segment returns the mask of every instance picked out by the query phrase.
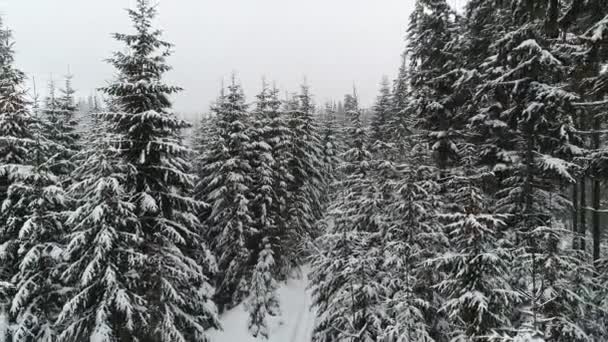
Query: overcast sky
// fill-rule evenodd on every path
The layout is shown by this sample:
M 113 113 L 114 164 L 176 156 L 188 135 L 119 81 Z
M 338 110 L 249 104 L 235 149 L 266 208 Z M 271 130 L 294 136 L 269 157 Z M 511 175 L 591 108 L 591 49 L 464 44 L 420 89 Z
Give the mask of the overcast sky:
M 186 89 L 174 99 L 176 111 L 189 114 L 207 111 L 210 103 L 218 95 L 221 79 L 235 70 L 245 87 L 247 97 L 251 102 L 260 87 L 262 76 L 276 81 L 281 89 L 295 91 L 305 76 L 319 103 L 329 98 L 339 99 L 356 84 L 364 105 L 370 105 L 375 98 L 382 75 L 395 76 L 403 49 L 408 17 L 415 0 L 157 0 L 159 7 L 158 26 L 164 30 L 165 39 L 175 44 L 175 53 L 169 61 L 175 69 L 166 77 L 169 81 Z M 130 23 L 124 8 L 134 4 L 135 0 L 0 0 L 0 11 L 15 35 L 18 64 L 28 75 L 35 76 L 38 84 L 47 82 L 51 75 L 56 79 L 65 74 L 68 64 L 75 77 L 74 83 L 81 96 L 86 96 L 113 77 L 113 68 L 103 61 L 116 49 L 121 47 L 109 35 L 113 32 L 130 32 Z

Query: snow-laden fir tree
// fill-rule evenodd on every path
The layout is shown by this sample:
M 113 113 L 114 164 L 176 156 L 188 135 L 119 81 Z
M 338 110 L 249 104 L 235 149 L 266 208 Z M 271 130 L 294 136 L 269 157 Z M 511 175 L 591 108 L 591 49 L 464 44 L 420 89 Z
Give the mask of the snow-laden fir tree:
M 604 178 L 606 166 L 606 154 L 602 139 L 602 131 L 605 127 L 605 112 L 606 104 L 604 100 L 608 90 L 606 79 L 605 65 L 608 61 L 606 46 L 608 39 L 608 4 L 602 0 L 581 2 L 572 2 L 559 21 L 559 25 L 573 33 L 564 37 L 564 41 L 556 44 L 555 53 L 569 65 L 573 68 L 568 79 L 569 88 L 579 96 L 580 100 L 575 105 L 574 120 L 578 125 L 579 131 L 577 135 L 582 142 L 582 152 L 578 154 L 576 160 L 586 169 L 579 176 L 578 183 L 573 185 L 572 199 L 573 203 L 573 229 L 580 233 L 581 241 L 575 241 L 576 246 L 584 249 L 586 240 L 586 218 L 590 213 L 593 242 L 593 257 L 596 262 L 601 256 L 601 216 L 602 182 Z M 586 200 L 587 177 L 591 182 L 591 210 L 587 209 Z M 577 202 L 580 191 L 580 206 Z
M 344 189 L 330 208 L 326 218 L 328 230 L 317 240 L 318 252 L 313 256 L 311 277 L 313 296 L 313 302 L 316 307 L 318 317 L 313 336 L 313 341 L 325 342 L 334 341 L 375 341 L 383 335 L 386 327 L 390 325 L 390 320 L 383 302 L 388 292 L 386 285 L 381 280 L 384 273 L 382 268 L 383 252 L 382 237 L 386 220 L 386 199 L 377 179 L 373 177 L 371 154 L 368 148 L 367 133 L 362 123 L 360 109 L 350 104 L 349 115 L 352 121 L 348 132 L 352 145 L 344 154 L 346 176 L 341 185 Z
M 387 127 L 388 132 L 384 132 L 388 137 L 384 139 L 391 143 L 396 149 L 399 155 L 403 157 L 407 154 L 409 143 L 415 127 L 410 102 L 410 95 L 411 91 L 410 87 L 409 66 L 405 52 L 402 56 L 402 63 L 399 69 L 398 76 L 393 82 L 390 98 L 391 100 L 391 113 L 388 118 Z
M 288 165 L 288 169 L 292 179 L 288 185 L 289 197 L 288 205 L 289 215 L 291 221 L 288 241 L 292 245 L 286 245 L 286 250 L 291 251 L 290 259 L 294 266 L 301 264 L 299 252 L 303 243 L 315 238 L 318 234 L 315 224 L 321 216 L 323 205 L 321 201 L 321 188 L 324 184 L 321 143 L 314 105 L 309 86 L 302 84 L 300 93 L 293 98 L 286 104 L 287 110 L 288 124 L 290 131 L 290 157 Z
M 0 20 L 0 202 L 3 208 L 9 194 L 9 188 L 27 175 L 26 171 L 31 161 L 30 151 L 35 144 L 33 125 L 34 121 L 29 111 L 24 88 L 25 74 L 15 67 L 12 34 Z M 17 255 L 19 248 L 18 244 L 20 219 L 15 223 L 15 219 L 24 213 L 17 214 L 12 211 L 1 209 L 0 214 L 0 302 L 3 316 L 7 317 L 11 306 L 12 296 L 14 289 L 11 282 L 13 277 L 18 271 L 18 262 Z M 12 194 L 16 194 L 13 188 Z
M 409 21 L 408 36 L 407 56 L 410 63 L 409 76 L 412 94 L 408 109 L 416 118 L 416 126 L 424 131 L 432 148 L 439 169 L 443 171 L 458 159 L 458 150 L 455 143 L 457 132 L 459 128 L 456 107 L 452 97 L 452 77 L 445 77 L 455 66 L 455 55 L 449 50 L 455 33 L 455 14 L 446 0 L 417 0 Z
M 112 145 L 112 140 L 117 138 L 101 126 L 89 132 L 93 137 L 87 148 L 81 151 L 77 157 L 80 162 L 79 166 L 74 172 L 73 183 L 68 192 L 75 203 L 75 208 L 66 221 L 68 232 L 64 255 L 65 267 L 61 275 L 62 280 L 71 290 L 57 321 L 58 326 L 62 328 L 60 339 L 66 341 L 94 340 L 99 341 L 129 341 L 130 337 L 141 335 L 140 329 L 146 326 L 145 299 L 141 297 L 136 269 L 142 269 L 146 261 L 140 246 L 142 233 L 134 207 L 128 192 L 127 176 L 135 172 L 134 167 L 120 158 L 119 150 Z
M 28 104 L 24 87 L 25 74 L 15 67 L 12 34 L 10 30 L 5 28 L 2 22 L 0 22 L 0 128 L 0 202 L 5 199 L 8 188 L 19 172 L 20 167 L 28 163 L 28 152 L 34 141 L 31 125 L 33 120 L 28 110 Z M 5 226 L 4 221 L 0 226 Z
M 320 135 L 323 153 L 324 177 L 325 182 L 322 200 L 323 203 L 329 203 L 334 199 L 337 192 L 335 185 L 340 178 L 339 172 L 340 160 L 340 156 L 344 150 L 344 128 L 340 123 L 337 117 L 337 109 L 335 103 L 326 103 L 325 108 L 321 116 L 320 124 L 321 128 Z
M 276 194 L 274 190 L 275 182 L 275 160 L 273 154 L 273 141 L 270 141 L 267 131 L 271 123 L 270 114 L 277 109 L 280 103 L 273 102 L 271 91 L 264 80 L 262 90 L 257 96 L 256 108 L 253 113 L 247 134 L 250 139 L 247 152 L 252 172 L 252 183 L 249 195 L 253 221 L 253 225 L 256 235 L 252 237 L 252 244 L 254 255 L 264 248 L 265 244 L 276 244 L 280 241 L 275 220 L 280 219 L 273 211 L 272 203 L 281 201 L 275 197 Z M 266 239 L 266 243 L 262 243 Z
M 383 266 L 386 270 L 383 281 L 389 290 L 385 302 L 387 312 L 391 319 L 391 323 L 385 330 L 383 335 L 385 340 L 410 342 L 419 341 L 435 341 L 437 327 L 443 320 L 442 316 L 438 315 L 432 285 L 437 276 L 436 268 L 423 264 L 426 260 L 436 255 L 438 247 L 445 245 L 445 238 L 438 228 L 437 209 L 440 199 L 438 195 L 439 185 L 433 180 L 434 168 L 420 165 L 416 161 L 416 156 L 410 153 L 411 162 L 398 167 L 396 173 L 387 184 L 393 189 L 392 196 L 387 199 L 388 222 L 383 233 L 383 243 L 384 249 Z
M 386 149 L 386 145 L 389 141 L 388 138 L 390 137 L 388 124 L 392 121 L 391 118 L 393 111 L 392 99 L 391 94 L 391 90 L 388 78 L 384 77 L 380 85 L 380 91 L 373 109 L 373 114 L 370 125 L 371 130 L 370 137 L 372 145 L 375 150 Z
M 280 268 L 276 267 L 275 255 L 279 256 L 283 254 L 282 246 L 285 223 L 281 211 L 285 201 L 285 188 L 279 188 L 275 190 L 275 186 L 281 186 L 281 182 L 277 182 L 276 178 L 282 179 L 277 170 L 275 156 L 273 152 L 279 143 L 272 122 L 281 105 L 278 100 L 276 86 L 273 90 L 263 80 L 262 91 L 257 95 L 256 107 L 252 115 L 253 122 L 249 128 L 251 141 L 248 153 L 251 161 L 252 173 L 252 184 L 250 193 L 251 209 L 255 235 L 251 237 L 250 245 L 253 257 L 257 261 L 252 274 L 249 303 L 249 329 L 254 336 L 262 336 L 268 339 L 267 315 L 277 315 L 278 307 L 278 302 L 276 298 L 277 277 L 280 273 Z
M 55 81 L 51 80 L 49 83 L 48 95 L 45 99 L 41 117 L 44 134 L 51 144 L 48 157 L 52 166 L 52 171 L 60 177 L 64 179 L 69 176 L 75 167 L 73 157 L 79 149 L 79 135 L 76 131 L 78 123 L 75 119 L 76 111 L 76 107 L 74 103 L 74 91 L 71 87 L 71 76 L 66 77 L 66 88 L 60 90 L 61 96 L 58 93 Z
M 52 143 L 44 136 L 41 121 L 36 119 L 30 127 L 33 131 L 34 143 L 28 150 L 27 158 L 30 165 L 21 169 L 19 178 L 9 186 L 6 198 L 2 204 L 2 213 L 7 219 L 3 230 L 8 233 L 4 246 L 12 248 L 13 256 L 5 263 L 13 267 L 9 282 L 14 290 L 11 295 L 10 318 L 12 323 L 10 335 L 11 341 L 39 341 L 48 342 L 55 341 L 57 332 L 53 325 L 62 303 L 64 290 L 58 278 L 58 266 L 61 262 L 62 240 L 64 233 L 64 212 L 66 208 L 66 198 L 59 179 L 52 171 L 52 158 L 49 157 L 52 149 Z M 38 111 L 37 97 L 33 110 Z M 12 250 L 6 248 L 5 253 Z
M 504 140 L 500 156 L 503 161 L 493 167 L 503 173 L 496 196 L 499 210 L 510 215 L 506 223 L 511 227 L 511 242 L 515 248 L 513 252 L 516 262 L 513 271 L 512 285 L 524 298 L 517 316 L 512 318 L 513 324 L 522 329 L 540 333 L 545 338 L 560 341 L 590 341 L 590 336 L 585 329 L 588 319 L 588 301 L 583 299 L 589 290 L 587 266 L 581 256 L 563 247 L 561 243 L 567 235 L 552 218 L 567 206 L 567 201 L 555 186 L 572 182 L 573 165 L 565 160 L 571 158 L 573 123 L 570 113 L 577 95 L 565 90 L 561 80 L 566 71 L 563 63 L 553 52 L 546 20 L 552 19 L 552 5 L 547 2 L 540 2 L 528 8 L 519 2 L 512 10 L 513 22 L 506 22 L 509 32 L 491 46 L 491 52 L 495 54 L 482 67 L 487 79 L 480 92 L 495 102 L 490 104 L 496 114 L 492 119 L 502 121 Z
M 289 210 L 290 192 L 290 185 L 294 180 L 289 167 L 292 156 L 291 141 L 291 132 L 287 115 L 282 109 L 282 102 L 279 98 L 279 91 L 275 85 L 266 90 L 266 96 L 262 97 L 258 96 L 258 107 L 263 108 L 264 117 L 267 122 L 263 130 L 265 141 L 271 148 L 273 162 L 273 182 L 272 186 L 273 198 L 270 208 L 269 214 L 274 223 L 275 231 L 272 242 L 274 254 L 274 261 L 277 268 L 276 277 L 282 280 L 286 279 L 293 269 L 292 261 L 288 250 L 290 231 L 291 214 Z
M 60 89 L 59 108 L 61 115 L 60 128 L 60 143 L 64 146 L 65 150 L 64 154 L 60 156 L 59 160 L 61 161 L 62 167 L 57 173 L 61 176 L 68 176 L 76 167 L 73 160 L 74 155 L 80 150 L 81 140 L 81 135 L 78 131 L 79 124 L 78 115 L 78 107 L 75 98 L 76 90 L 72 87 L 73 75 L 67 74 L 64 80 L 64 87 Z
M 247 295 L 251 277 L 252 249 L 249 243 L 255 235 L 254 219 L 250 210 L 251 206 L 249 197 L 253 181 L 252 176 L 252 169 L 249 153 L 251 141 L 249 128 L 249 117 L 242 88 L 233 77 L 224 98 L 212 109 L 215 115 L 215 136 L 202 160 L 202 172 L 204 176 L 197 187 L 197 196 L 211 207 L 203 219 L 206 227 L 205 236 L 209 242 L 212 251 L 217 258 L 218 270 L 215 280 L 217 290 L 215 299 L 221 310 L 230 308 L 241 302 Z
M 178 341 L 207 341 L 206 330 L 217 323 L 215 306 L 211 301 L 213 293 L 209 278 L 213 267 L 196 213 L 202 204 L 191 197 L 195 179 L 190 170 L 190 151 L 183 144 L 179 132 L 190 125 L 176 117 L 171 111 L 169 96 L 181 89 L 164 83 L 162 77 L 171 68 L 165 61 L 170 54 L 171 44 L 161 40 L 162 32 L 153 28 L 152 23 L 157 9 L 146 0 L 137 0 L 135 8 L 128 11 L 135 30 L 133 34 L 115 34 L 114 38 L 127 47 L 123 52 L 115 52 L 109 61 L 118 71 L 117 79 L 102 90 L 112 99 L 114 111 L 103 115 L 109 123 L 110 131 L 117 136 L 116 145 L 124 162 L 132 166 L 133 171 L 127 175 L 129 202 L 133 205 L 140 231 L 138 244 L 132 247 L 136 254 L 132 257 L 141 259 L 143 265 L 133 265 L 127 274 L 137 278 L 137 305 L 146 315 L 145 324 L 137 326 L 134 337 L 141 341 L 173 342 Z
M 275 279 L 274 273 L 276 268 L 273 256 L 273 248 L 270 242 L 270 238 L 265 238 L 262 242 L 263 248 L 259 253 L 257 262 L 252 276 L 250 294 L 251 296 L 248 303 L 248 309 L 250 312 L 248 326 L 250 331 L 254 337 L 268 338 L 270 333 L 267 318 L 269 316 L 276 316 L 279 312 L 279 302 L 276 293 L 278 285 Z
M 466 176 L 454 180 L 450 187 L 458 190 L 455 196 L 459 210 L 455 212 L 442 214 L 439 218 L 443 222 L 446 238 L 450 240 L 449 248 L 436 258 L 426 261 L 427 267 L 436 267 L 445 272 L 445 276 L 435 287 L 446 299 L 441 310 L 449 317 L 451 341 L 490 341 L 497 336 L 501 336 L 506 331 L 512 330 L 511 321 L 514 309 L 520 301 L 519 294 L 512 289 L 508 276 L 512 268 L 512 261 L 505 223 L 505 217 L 488 212 L 486 203 L 490 201 L 477 186 L 482 183 L 481 177 Z

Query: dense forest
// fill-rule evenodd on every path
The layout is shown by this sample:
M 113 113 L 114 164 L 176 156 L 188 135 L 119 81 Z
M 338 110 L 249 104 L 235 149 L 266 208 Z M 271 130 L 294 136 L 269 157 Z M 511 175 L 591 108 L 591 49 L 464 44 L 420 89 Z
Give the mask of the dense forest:
M 453 9 L 447 0 L 417 0 L 407 28 L 406 44 L 396 80 L 382 79 L 374 108 L 362 108 L 355 88 L 342 98 L 319 105 L 306 81 L 296 92 L 286 92 L 267 80 L 249 100 L 235 74 L 222 86 L 208 114 L 192 125 L 172 111 L 171 98 L 182 89 L 163 81 L 173 47 L 154 26 L 156 7 L 147 0 L 139 0 L 129 12 L 134 31 L 112 35 L 124 47 L 107 58 L 117 76 L 102 89 L 103 101 L 95 98 L 79 105 L 71 74 L 60 84 L 51 82 L 41 98 L 36 87 L 27 90 L 28 76 L 15 66 L 12 32 L 0 25 L 0 342 L 208 342 L 210 329 L 231 329 L 221 324 L 221 314 L 243 303 L 247 308 L 251 335 L 269 339 L 268 319 L 282 312 L 276 289 L 306 264 L 316 314 L 313 342 L 541 342 L 608 341 L 608 255 L 605 237 L 608 161 L 608 0 L 468 0 L 463 9 Z

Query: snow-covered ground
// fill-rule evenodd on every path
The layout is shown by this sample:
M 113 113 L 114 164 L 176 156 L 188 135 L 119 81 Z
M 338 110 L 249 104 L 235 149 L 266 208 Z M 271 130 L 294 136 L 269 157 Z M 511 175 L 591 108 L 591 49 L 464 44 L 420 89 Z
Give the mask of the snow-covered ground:
M 269 325 L 270 335 L 268 341 L 260 337 L 256 338 L 252 337 L 247 328 L 248 317 L 248 313 L 242 305 L 224 314 L 221 318 L 221 320 L 224 331 L 213 331 L 210 333 L 211 341 L 216 342 L 257 342 L 261 341 L 274 342 L 310 342 L 312 337 L 312 332 L 314 325 L 315 313 L 311 309 L 311 298 L 308 290 L 307 269 L 303 269 L 302 273 L 299 277 L 289 280 L 286 284 L 282 284 L 278 292 L 279 298 L 281 305 L 281 315 L 269 318 Z

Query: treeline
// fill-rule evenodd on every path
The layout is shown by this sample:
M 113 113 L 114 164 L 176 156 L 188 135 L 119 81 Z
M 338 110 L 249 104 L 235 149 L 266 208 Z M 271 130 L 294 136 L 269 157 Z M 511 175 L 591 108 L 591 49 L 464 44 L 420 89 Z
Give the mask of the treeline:
M 605 136 L 608 82 L 608 3 L 603 0 L 469 0 L 462 12 L 452 9 L 446 0 L 417 0 L 409 25 L 403 64 L 391 90 L 384 81 L 370 129 L 361 128 L 359 116 L 352 114 L 339 185 L 341 191 L 325 217 L 327 232 L 317 240 L 318 251 L 313 257 L 312 283 L 319 318 L 313 341 L 603 341 L 607 339 L 607 263 L 601 223 L 602 187 L 607 173 Z

